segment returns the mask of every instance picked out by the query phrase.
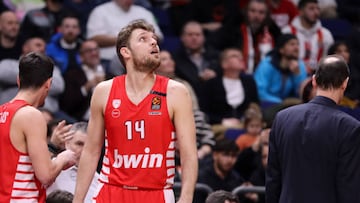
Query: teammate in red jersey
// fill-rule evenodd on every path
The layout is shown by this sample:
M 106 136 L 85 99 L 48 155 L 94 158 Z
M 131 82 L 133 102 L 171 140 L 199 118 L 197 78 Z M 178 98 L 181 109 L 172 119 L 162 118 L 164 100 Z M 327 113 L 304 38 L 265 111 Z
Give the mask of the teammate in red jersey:
M 18 76 L 19 91 L 14 99 L 0 106 L 0 178 L 1 182 L 0 187 L 0 202 L 45 202 L 46 195 L 45 191 L 45 187 L 53 182 L 56 177 L 63 168 L 67 168 L 75 163 L 75 154 L 71 151 L 65 151 L 59 154 L 56 159 L 51 160 L 47 145 L 46 135 L 47 128 L 45 119 L 40 111 L 35 108 L 43 105 L 51 84 L 53 69 L 53 64 L 50 58 L 44 55 L 32 52 L 22 57 L 19 66 L 19 78 Z
M 101 175 L 99 192 L 95 198 L 96 202 L 126 202 L 171 203 L 175 202 L 172 186 L 175 173 L 175 147 L 179 149 L 182 168 L 182 188 L 178 203 L 191 203 L 198 172 L 194 119 L 191 104 L 191 99 L 187 89 L 180 83 L 154 74 L 154 70 L 160 65 L 159 49 L 153 27 L 140 19 L 131 23 L 120 31 L 117 42 L 117 52 L 120 59 L 126 69 L 128 74 L 100 83 L 95 89 L 91 103 L 91 112 L 88 129 L 88 140 L 84 147 L 79 166 L 77 184 L 75 192 L 74 202 L 83 202 L 87 190 L 96 168 L 102 146 L 105 140 L 105 153 Z

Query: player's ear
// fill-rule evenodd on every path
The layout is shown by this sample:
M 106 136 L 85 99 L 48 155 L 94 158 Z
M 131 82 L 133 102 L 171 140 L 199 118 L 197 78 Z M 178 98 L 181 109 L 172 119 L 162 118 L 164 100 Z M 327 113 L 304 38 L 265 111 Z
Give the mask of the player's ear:
M 121 47 L 119 51 L 121 55 L 125 58 L 128 58 L 130 55 L 130 50 L 126 47 Z

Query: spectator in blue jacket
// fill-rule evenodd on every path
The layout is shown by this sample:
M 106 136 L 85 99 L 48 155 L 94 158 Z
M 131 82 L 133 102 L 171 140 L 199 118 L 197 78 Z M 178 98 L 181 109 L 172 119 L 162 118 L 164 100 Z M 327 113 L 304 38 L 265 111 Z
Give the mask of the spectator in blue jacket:
M 50 41 L 46 47 L 46 54 L 53 59 L 56 65 L 61 69 L 61 73 L 64 75 L 66 71 L 72 68 L 80 68 L 80 63 L 79 48 L 81 44 L 80 33 L 80 29 L 79 20 L 75 16 L 69 15 L 63 19 L 58 33 L 52 36 Z
M 298 59 L 299 53 L 299 43 L 297 37 L 291 34 L 285 34 L 280 36 L 276 43 L 274 50 L 269 53 L 268 56 L 263 59 L 258 66 L 254 74 L 254 78 L 256 82 L 259 96 L 262 103 L 266 103 L 277 104 L 282 103 L 285 98 L 299 98 L 299 93 L 300 84 L 305 80 L 307 76 L 304 62 Z

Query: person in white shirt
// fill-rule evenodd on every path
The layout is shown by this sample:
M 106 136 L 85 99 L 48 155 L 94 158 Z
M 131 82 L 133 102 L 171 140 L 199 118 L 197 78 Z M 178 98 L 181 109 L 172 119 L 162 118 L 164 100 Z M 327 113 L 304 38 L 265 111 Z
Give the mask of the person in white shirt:
M 75 165 L 67 169 L 62 171 L 56 179 L 54 183 L 47 189 L 47 195 L 54 191 L 59 190 L 64 190 L 74 194 L 77 176 L 78 163 L 82 150 L 87 138 L 87 122 L 77 122 L 72 125 L 70 131 L 74 131 L 73 138 L 65 142 L 65 148 L 71 150 L 76 154 L 77 159 Z M 99 175 L 95 172 L 92 182 L 85 199 L 85 203 L 92 202 L 92 197 L 95 195 L 98 182 L 97 181 Z
M 333 44 L 334 40 L 332 35 L 330 31 L 324 27 L 322 25 L 319 19 L 320 15 L 320 9 L 317 0 L 300 0 L 298 5 L 299 11 L 299 16 L 294 19 L 291 24 L 283 28 L 282 33 L 291 33 L 295 35 L 299 41 L 299 58 L 305 61 L 308 75 L 310 75 L 316 70 L 317 64 L 321 57 L 326 56 L 329 47 Z
M 116 54 L 116 49 L 115 47 L 117 36 L 121 28 L 125 26 L 132 21 L 139 19 L 143 19 L 154 26 L 156 35 L 159 39 L 163 39 L 163 35 L 160 29 L 156 23 L 154 15 L 149 11 L 142 7 L 133 4 L 133 0 L 112 0 L 112 1 L 102 4 L 94 8 L 89 17 L 87 25 L 87 38 L 95 40 L 99 44 L 100 48 L 100 56 L 103 61 L 110 61 Z

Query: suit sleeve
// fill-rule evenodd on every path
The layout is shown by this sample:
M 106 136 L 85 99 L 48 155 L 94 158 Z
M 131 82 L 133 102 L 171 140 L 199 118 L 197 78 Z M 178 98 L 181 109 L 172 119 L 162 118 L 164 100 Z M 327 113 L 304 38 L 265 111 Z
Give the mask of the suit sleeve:
M 269 142 L 269 146 L 268 163 L 266 171 L 266 202 L 269 203 L 278 203 L 279 201 L 281 190 L 281 168 L 280 163 L 278 157 L 278 152 L 276 143 L 277 129 L 277 122 L 278 118 L 275 118 L 275 120 L 273 123 L 270 134 Z
M 352 127 L 348 125 L 347 130 L 343 131 L 345 139 L 340 145 L 339 153 L 338 158 L 338 162 L 336 178 L 336 187 L 338 200 L 337 203 L 358 202 L 360 198 L 359 187 L 360 189 L 360 147 L 359 149 L 360 141 L 360 127 L 355 128 L 354 130 L 348 131 Z

